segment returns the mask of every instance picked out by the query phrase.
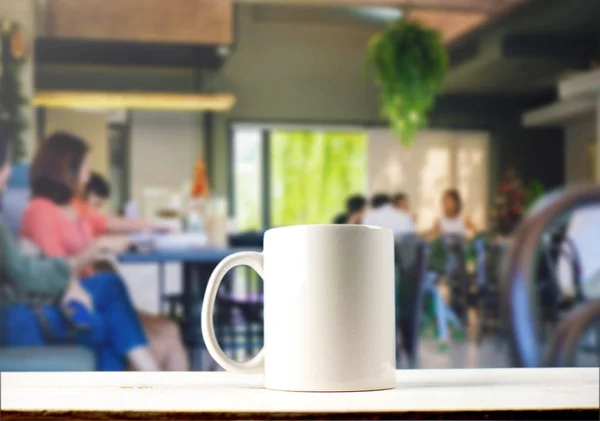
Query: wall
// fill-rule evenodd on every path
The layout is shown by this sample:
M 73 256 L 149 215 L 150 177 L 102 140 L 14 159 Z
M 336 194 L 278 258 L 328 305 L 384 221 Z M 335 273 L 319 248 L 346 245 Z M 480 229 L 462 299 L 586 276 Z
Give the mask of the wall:
M 203 135 L 202 128 L 202 114 L 197 112 L 149 111 L 132 111 L 131 134 L 130 191 L 133 199 L 142 203 L 143 189 L 149 187 L 157 187 L 180 190 L 186 180 L 191 180 L 195 163 L 202 154 Z
M 419 134 L 410 148 L 402 147 L 389 130 L 370 130 L 368 150 L 368 190 L 370 194 L 381 192 L 389 193 L 404 192 L 409 195 L 412 210 L 418 215 L 417 225 L 419 230 L 429 229 L 440 213 L 440 198 L 444 190 L 451 187 L 458 188 L 463 198 L 465 213 L 472 217 L 477 226 L 484 228 L 487 224 L 487 206 L 489 195 L 489 169 L 487 164 L 489 160 L 489 134 L 485 132 L 477 132 L 426 130 Z
M 228 119 L 241 120 L 260 120 L 294 122 L 350 122 L 371 121 L 379 119 L 379 107 L 377 93 L 371 81 L 363 72 L 364 54 L 369 39 L 378 29 L 368 25 L 346 25 L 315 20 L 294 20 L 292 16 L 280 21 L 261 17 L 253 12 L 254 6 L 246 4 L 238 4 L 237 9 L 236 47 L 219 73 L 206 75 L 207 88 L 212 91 L 226 91 L 234 93 L 238 103 L 230 113 L 216 115 L 213 134 L 212 159 L 213 184 L 217 193 L 226 194 L 228 178 L 228 138 L 227 125 Z
M 591 117 L 590 119 L 581 120 L 572 122 L 565 127 L 565 172 L 567 184 L 573 184 L 593 181 L 593 175 L 591 171 L 589 156 L 591 146 L 595 143 L 596 129 L 596 123 Z
M 205 89 L 211 92 L 226 91 L 236 94 L 238 104 L 228 113 L 216 114 L 212 134 L 209 166 L 215 191 L 225 195 L 228 190 L 228 121 L 236 120 L 292 122 L 345 123 L 355 124 L 380 121 L 378 93 L 371 79 L 363 70 L 366 46 L 371 36 L 381 28 L 362 24 L 343 25 L 317 19 L 305 21 L 294 17 L 294 9 L 290 7 L 285 19 L 276 20 L 276 13 L 271 13 L 271 19 L 261 18 L 261 13 L 256 13 L 253 5 L 239 4 L 237 8 L 236 46 L 220 71 L 204 75 Z M 526 180 L 539 179 L 549 188 L 564 183 L 563 162 L 564 149 L 561 129 L 526 130 L 521 126 L 520 115 L 524 109 L 535 107 L 541 100 L 536 98 L 516 98 L 497 96 L 466 96 L 465 100 L 446 97 L 462 97 L 456 94 L 440 97 L 430 119 L 432 128 L 451 129 L 482 129 L 490 132 L 489 188 L 493 189 L 505 168 L 511 165 L 517 166 Z
M 109 174 L 109 151 L 108 136 L 107 117 L 105 112 L 79 111 L 69 109 L 57 108 L 50 108 L 45 111 L 44 134 L 46 136 L 57 130 L 64 130 L 72 133 L 86 140 L 91 149 L 92 166 L 94 170 L 106 176 Z
M 501 176 L 503 171 L 510 166 L 517 168 L 525 182 L 529 183 L 533 180 L 539 180 L 547 190 L 563 185 L 565 181 L 565 154 L 564 131 L 560 128 L 546 128 L 526 129 L 521 126 L 520 121 L 517 123 L 510 119 L 508 120 L 501 120 L 496 123 L 492 141 L 493 147 L 491 151 L 492 162 L 496 161 L 498 168 L 498 176 Z
M 22 69 L 22 91 L 25 97 L 32 98 L 34 90 L 34 76 L 35 58 L 33 54 L 33 44 L 35 37 L 36 24 L 35 17 L 35 4 L 34 0 L 0 0 L 0 21 L 6 19 L 12 22 L 17 22 L 20 26 L 26 45 L 26 49 L 27 59 Z M 29 126 L 23 137 L 26 143 L 27 156 L 31 156 L 35 148 L 36 134 L 36 121 L 33 107 L 23 107 Z

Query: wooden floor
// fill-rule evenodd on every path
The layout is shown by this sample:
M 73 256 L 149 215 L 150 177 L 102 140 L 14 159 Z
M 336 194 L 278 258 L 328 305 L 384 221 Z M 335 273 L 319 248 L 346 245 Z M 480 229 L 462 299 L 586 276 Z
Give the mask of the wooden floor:
M 489 340 L 478 345 L 475 341 L 452 342 L 447 350 L 441 350 L 439 345 L 434 339 L 422 339 L 420 346 L 420 367 L 426 369 L 463 368 L 501 368 L 510 367 L 508 355 L 508 346 L 502 342 Z
M 509 357 L 509 346 L 504 340 L 489 339 L 479 343 L 470 340 L 450 342 L 448 349 L 441 349 L 437 341 L 430 338 L 424 338 L 420 340 L 419 361 L 419 367 L 425 369 L 478 368 L 508 368 L 512 366 Z M 578 356 L 578 366 L 585 367 L 600 367 L 600 354 L 580 352 Z M 195 367 L 204 367 L 210 371 L 221 371 L 208 354 L 204 353 L 203 355 L 196 355 Z M 240 360 L 249 359 L 240 355 Z M 401 365 L 397 368 L 407 368 Z

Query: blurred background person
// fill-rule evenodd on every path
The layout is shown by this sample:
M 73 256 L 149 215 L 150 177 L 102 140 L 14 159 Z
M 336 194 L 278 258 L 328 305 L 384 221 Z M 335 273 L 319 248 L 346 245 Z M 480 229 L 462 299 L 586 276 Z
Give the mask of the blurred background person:
M 401 212 L 405 212 L 411 215 L 412 221 L 415 226 L 417 222 L 417 216 L 411 213 L 410 201 L 409 197 L 406 193 L 402 192 L 398 192 L 393 196 L 392 201 L 393 204 L 396 209 Z
M 80 252 L 110 228 L 109 218 L 77 198 L 83 194 L 90 177 L 90 158 L 89 149 L 85 141 L 78 137 L 65 132 L 56 132 L 44 141 L 39 148 L 31 165 L 30 178 L 32 199 L 28 205 L 23 216 L 21 228 L 21 236 L 36 245 L 46 256 L 59 257 L 69 257 Z M 187 369 L 188 363 L 177 325 L 170 320 L 147 314 L 139 314 L 150 341 L 150 345 L 161 368 L 173 371 L 183 371 Z M 90 266 L 83 269 L 81 276 L 91 276 L 95 269 Z M 124 237 L 113 237 L 117 239 Z
M 83 199 L 93 208 L 99 210 L 103 209 L 110 197 L 111 190 L 109 182 L 102 175 L 97 172 L 93 171 L 90 176 L 89 180 L 84 189 Z
M 393 195 L 392 201 L 393 205 L 399 210 L 407 212 L 410 212 L 410 202 L 407 194 L 403 193 L 404 192 L 400 192 Z
M 455 189 L 448 189 L 443 193 L 441 201 L 441 215 L 434 224 L 432 231 L 438 235 L 457 235 L 465 238 L 476 233 L 477 228 L 470 218 L 463 214 L 463 203 L 459 192 Z
M 114 234 L 125 234 L 143 231 L 170 231 L 165 225 L 151 223 L 140 219 L 128 219 L 120 216 L 112 215 L 107 215 L 102 211 L 110 198 L 111 188 L 110 183 L 103 176 L 96 172 L 92 172 L 88 181 L 85 185 L 83 192 L 76 197 L 73 202 L 73 206 L 76 207 L 78 212 L 88 220 L 93 229 L 95 235 Z
M 364 216 L 363 223 L 366 225 L 376 226 L 391 229 L 394 235 L 401 235 L 415 232 L 415 228 L 411 216 L 405 211 L 397 208 L 393 206 L 389 195 L 382 193 L 377 193 L 371 200 L 371 207 Z
M 101 274 L 79 279 L 79 274 L 106 250 L 118 252 L 122 250 L 122 242 L 100 240 L 90 243 L 78 253 L 68 257 L 57 258 L 23 255 L 0 219 L 0 343 L 6 346 L 40 346 L 57 342 L 82 345 L 93 350 L 97 356 L 97 369 L 105 371 L 124 370 L 126 359 L 134 369 L 142 371 L 153 371 L 159 368 L 148 346 L 148 341 L 128 295 L 121 282 L 113 274 Z M 5 188 L 10 172 L 9 138 L 0 133 L 0 195 Z
M 353 195 L 346 200 L 346 211 L 336 216 L 333 221 L 334 224 L 360 224 L 364 215 L 366 211 L 367 206 L 367 202 L 365 197 L 361 195 Z

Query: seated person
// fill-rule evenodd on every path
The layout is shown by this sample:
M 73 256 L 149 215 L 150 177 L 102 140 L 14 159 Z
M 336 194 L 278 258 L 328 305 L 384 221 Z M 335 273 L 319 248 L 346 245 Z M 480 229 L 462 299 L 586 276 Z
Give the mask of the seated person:
M 443 193 L 441 203 L 442 211 L 442 215 L 434 224 L 432 231 L 435 236 L 446 235 L 453 235 L 465 238 L 473 236 L 478 230 L 470 218 L 462 214 L 463 203 L 459 192 L 455 189 L 448 189 Z M 450 290 L 445 277 L 442 277 L 441 281 L 434 285 L 429 285 L 428 290 L 433 294 L 436 304 L 436 319 L 438 330 L 438 337 L 442 349 L 447 348 L 450 336 L 448 326 L 452 325 L 456 331 L 462 334 L 464 330 L 453 310 L 449 307 L 450 298 Z
M 106 249 L 117 251 L 122 250 L 122 242 L 101 240 L 90 244 L 68 259 L 37 258 L 22 255 L 5 226 L 0 220 L 0 342 L 6 346 L 42 346 L 53 338 L 64 342 L 68 337 L 73 323 L 79 323 L 78 318 L 82 312 L 88 315 L 88 310 L 94 314 L 94 324 L 87 327 L 86 335 L 82 330 L 71 338 L 71 342 L 93 349 L 98 354 L 98 369 L 112 371 L 124 369 L 126 360 L 137 370 L 151 371 L 158 368 L 148 346 L 148 341 L 127 294 L 119 280 L 110 274 L 97 275 L 79 280 L 76 274 L 91 264 L 101 250 Z M 5 189 L 10 174 L 9 139 L 0 132 L 0 193 Z
M 442 212 L 442 216 L 436 221 L 432 230 L 435 235 L 457 235 L 465 238 L 476 233 L 477 229 L 475 225 L 469 217 L 462 214 L 462 210 L 463 206 L 462 199 L 459 193 L 456 189 L 448 189 L 443 193 L 441 202 Z
M 109 183 L 103 176 L 96 172 L 92 172 L 81 196 L 75 198 L 73 204 L 80 214 L 84 215 L 92 225 L 95 235 L 116 234 L 126 234 L 149 230 L 160 231 L 168 231 L 168 228 L 159 224 L 153 224 L 143 220 L 133 220 L 114 215 L 103 215 L 101 211 L 110 197 L 111 188 Z
M 96 172 L 92 172 L 84 190 L 82 199 L 76 199 L 76 205 L 80 213 L 89 220 L 96 235 L 103 235 L 107 233 L 133 233 L 144 230 L 166 231 L 169 229 L 157 224 L 150 224 L 145 221 L 127 219 L 120 216 L 107 216 L 100 212 L 105 206 L 110 197 L 111 189 L 110 183 L 103 176 Z M 181 340 L 179 329 L 172 321 L 143 312 L 137 312 L 151 339 L 150 344 L 154 354 L 158 357 L 162 367 L 171 371 L 187 371 L 189 367 L 185 349 Z M 102 261 L 95 264 L 96 271 L 117 271 L 111 262 Z
M 341 214 L 337 215 L 333 222 L 335 224 L 360 224 L 366 210 L 366 199 L 361 195 L 355 195 L 348 198 L 346 202 L 346 212 Z
M 126 233 L 132 226 L 113 226 L 115 218 L 107 217 L 78 198 L 84 191 L 90 177 L 90 164 L 87 144 L 81 139 L 71 134 L 59 132 L 52 135 L 41 144 L 31 166 L 30 175 L 32 198 L 23 216 L 21 230 L 21 236 L 35 244 L 47 256 L 67 258 L 81 252 L 99 236 L 111 229 Z M 150 342 L 150 346 L 161 369 L 180 371 L 188 369 L 188 362 L 177 325 L 169 320 L 154 316 L 142 314 L 141 319 Z M 94 273 L 94 267 L 88 266 L 78 275 L 85 277 Z
M 408 195 L 402 192 L 399 192 L 394 195 L 392 199 L 393 206 L 398 210 L 410 214 L 410 201 Z M 412 220 L 415 225 L 417 220 L 416 216 L 411 214 Z
M 580 276 L 582 293 L 587 299 L 600 297 L 600 260 L 597 255 L 600 247 L 600 205 L 575 211 L 568 225 L 566 237 L 571 244 L 564 244 L 557 264 L 559 287 L 566 298 L 572 298 L 576 295 L 575 282 L 574 276 Z M 580 274 L 575 273 L 572 266 L 574 257 L 578 258 L 580 266 Z M 578 256 L 571 256 L 575 252 Z
M 396 209 L 392 204 L 388 195 L 379 193 L 375 195 L 371 201 L 371 209 L 367 211 L 366 215 L 363 219 L 363 224 L 391 229 L 395 236 L 411 233 L 414 233 L 415 229 L 412 219 L 409 213 L 403 210 Z

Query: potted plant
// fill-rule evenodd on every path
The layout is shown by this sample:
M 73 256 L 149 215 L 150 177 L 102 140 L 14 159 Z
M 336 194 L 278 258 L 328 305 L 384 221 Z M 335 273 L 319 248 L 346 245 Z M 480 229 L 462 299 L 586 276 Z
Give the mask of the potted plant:
M 374 36 L 369 43 L 366 64 L 374 70 L 375 81 L 380 91 L 382 115 L 389 120 L 390 127 L 404 145 L 410 145 L 418 131 L 427 124 L 427 112 L 432 108 L 435 97 L 441 90 L 443 78 L 448 68 L 448 56 L 438 31 L 429 29 L 416 22 L 400 20 L 381 33 Z

